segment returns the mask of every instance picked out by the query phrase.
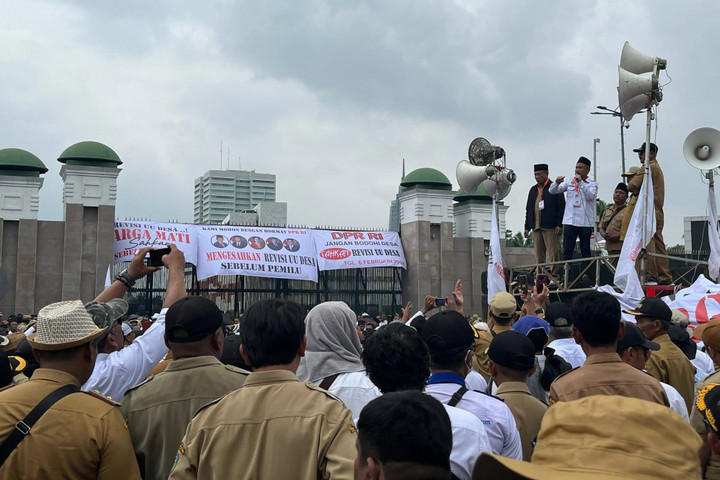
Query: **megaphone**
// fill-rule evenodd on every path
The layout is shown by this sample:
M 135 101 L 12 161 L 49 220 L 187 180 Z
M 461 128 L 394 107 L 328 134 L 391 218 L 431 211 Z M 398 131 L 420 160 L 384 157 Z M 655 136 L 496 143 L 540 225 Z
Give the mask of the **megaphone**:
M 637 96 L 643 94 L 650 94 L 658 88 L 657 78 L 650 72 L 639 74 L 631 73 L 620 66 L 618 67 L 619 79 L 618 96 L 620 105 Z
M 720 131 L 709 127 L 703 127 L 695 130 L 688 135 L 683 144 L 683 154 L 687 162 L 695 168 L 703 170 L 712 170 L 720 165 Z
M 474 165 L 468 161 L 464 160 L 459 162 L 456 168 L 456 177 L 461 188 L 464 192 L 473 194 L 479 185 L 497 172 L 496 167 L 492 165 L 482 166 Z
M 623 47 L 620 60 L 620 67 L 629 72 L 636 74 L 641 74 L 647 72 L 653 72 L 656 66 L 658 70 L 666 69 L 667 61 L 658 57 L 654 57 L 643 53 L 635 49 L 626 41 Z

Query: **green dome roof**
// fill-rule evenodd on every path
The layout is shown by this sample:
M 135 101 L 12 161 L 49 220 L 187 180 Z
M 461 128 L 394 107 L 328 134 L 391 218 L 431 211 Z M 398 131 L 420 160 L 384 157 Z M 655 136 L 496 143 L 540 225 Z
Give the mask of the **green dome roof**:
M 481 183 L 477 188 L 473 194 L 469 194 L 463 191 L 464 190 L 459 190 L 453 200 L 459 202 L 464 202 L 474 200 L 478 200 L 486 202 L 491 202 L 492 198 L 483 188 Z
M 432 168 L 419 168 L 411 172 L 404 177 L 401 182 L 401 186 L 405 187 L 420 186 L 426 188 L 431 188 L 445 190 L 452 190 L 452 185 L 449 179 L 441 172 Z
M 4 149 L 0 149 L 0 174 L 8 175 L 27 176 L 37 176 L 48 171 L 47 167 L 44 164 L 37 156 L 25 150 L 16 148 L 8 148 Z
M 58 161 L 62 163 L 81 165 L 112 167 L 119 165 L 123 163 L 115 152 L 109 147 L 101 143 L 93 141 L 84 141 L 75 144 L 69 147 L 59 156 Z

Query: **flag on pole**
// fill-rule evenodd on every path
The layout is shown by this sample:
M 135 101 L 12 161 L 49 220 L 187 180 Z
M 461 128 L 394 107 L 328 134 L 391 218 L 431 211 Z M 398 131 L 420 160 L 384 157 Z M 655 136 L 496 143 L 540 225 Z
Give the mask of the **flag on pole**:
M 718 221 L 716 205 L 716 198 L 714 188 L 714 181 L 709 184 L 708 207 L 709 215 L 708 236 L 710 248 L 710 253 L 708 261 L 708 270 L 709 276 L 712 280 L 717 282 L 720 275 L 720 233 L 718 230 Z M 709 175 L 714 175 L 711 171 Z
M 654 208 L 654 196 L 652 180 L 652 175 L 646 174 L 640 190 L 638 198 L 623 244 L 614 278 L 614 284 L 623 291 L 623 297 L 628 300 L 638 301 L 645 296 L 636 270 L 636 260 L 642 249 L 646 247 L 656 232 L 656 218 Z M 643 222 L 645 222 L 645 227 L 643 232 Z
M 488 302 L 492 299 L 496 293 L 507 291 L 501 250 L 498 223 L 496 200 L 493 197 L 492 219 L 490 242 L 490 253 L 488 261 L 488 271 L 487 275 L 488 291 Z

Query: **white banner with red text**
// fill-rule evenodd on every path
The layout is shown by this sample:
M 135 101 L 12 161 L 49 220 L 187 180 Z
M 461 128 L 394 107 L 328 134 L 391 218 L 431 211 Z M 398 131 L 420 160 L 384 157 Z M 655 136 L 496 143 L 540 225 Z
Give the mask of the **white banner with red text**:
M 167 223 L 128 221 L 116 221 L 114 229 L 114 255 L 113 264 L 132 260 L 136 250 L 147 247 L 164 248 L 171 243 L 176 245 L 184 254 L 187 263 L 197 265 L 197 251 L 195 230 L 196 226 L 191 224 Z
M 370 231 L 347 231 L 313 230 L 313 234 L 317 255 L 318 266 L 321 271 L 329 270 L 376 267 L 401 267 L 407 269 L 403 247 L 398 232 Z
M 318 277 L 315 245 L 312 230 L 304 229 L 210 225 L 195 225 L 198 250 L 197 277 L 201 280 L 218 275 L 244 275 L 262 277 L 317 281 Z

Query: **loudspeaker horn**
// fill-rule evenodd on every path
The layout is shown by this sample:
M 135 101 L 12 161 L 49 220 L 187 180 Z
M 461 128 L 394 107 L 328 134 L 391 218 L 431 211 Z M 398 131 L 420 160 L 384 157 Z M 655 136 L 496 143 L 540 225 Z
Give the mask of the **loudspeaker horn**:
M 618 68 L 619 78 L 618 96 L 620 105 L 637 96 L 643 94 L 650 94 L 658 88 L 658 83 L 656 78 L 651 72 L 639 74 L 635 74 L 628 71 L 619 66 Z
M 459 162 L 456 168 L 456 177 L 461 189 L 468 194 L 473 194 L 480 184 L 497 171 L 493 165 L 483 166 L 477 166 L 470 163 L 469 161 L 464 160 Z
M 640 74 L 653 71 L 657 65 L 658 70 L 666 69 L 667 61 L 658 57 L 654 57 L 641 52 L 634 48 L 626 41 L 623 47 L 620 60 L 620 67 L 634 74 Z
M 641 94 L 634 97 L 624 103 L 620 105 L 620 110 L 622 115 L 625 120 L 629 122 L 633 117 L 637 113 L 643 109 L 649 107 L 652 102 L 652 96 L 647 94 Z
M 683 154 L 687 162 L 695 168 L 702 170 L 711 170 L 720 166 L 720 131 L 709 127 L 703 127 L 695 130 L 688 135 L 683 144 Z

